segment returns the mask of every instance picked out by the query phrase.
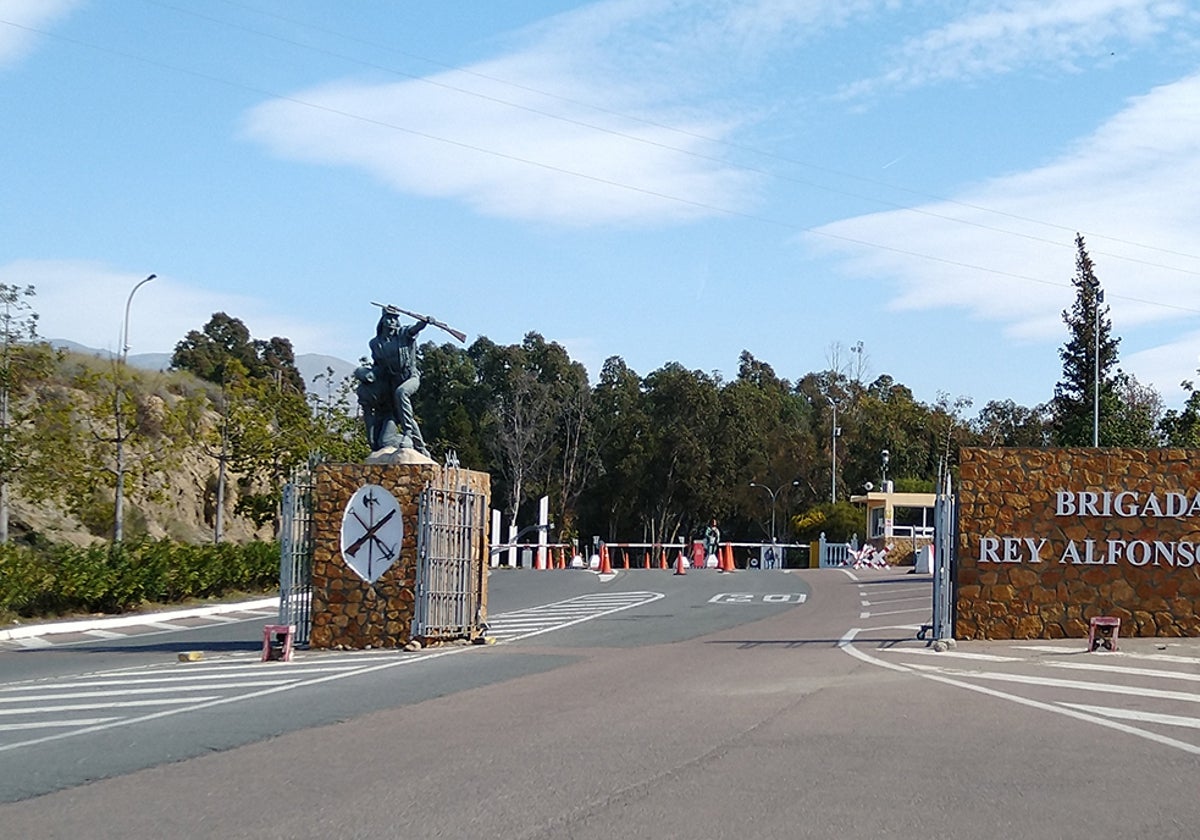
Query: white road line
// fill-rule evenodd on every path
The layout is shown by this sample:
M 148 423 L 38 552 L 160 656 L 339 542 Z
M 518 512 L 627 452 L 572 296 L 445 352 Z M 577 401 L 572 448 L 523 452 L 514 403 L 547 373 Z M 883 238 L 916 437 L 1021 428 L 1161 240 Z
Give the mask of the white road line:
M 55 720 L 10 724 L 0 724 L 0 732 L 55 728 L 64 728 L 85 725 L 94 725 L 107 722 L 115 718 L 99 718 Z
M 52 706 L 41 706 L 29 708 L 5 709 L 0 709 L 0 716 L 39 714 L 51 712 L 87 711 L 172 705 L 191 704 L 216 699 L 217 695 L 206 697 L 170 698 L 160 698 L 141 700 L 98 703 L 67 704 Z
M 265 680 L 237 683 L 161 687 L 118 690 L 84 691 L 0 698 L 2 704 L 50 701 L 62 699 L 83 699 L 101 697 L 155 694 L 171 692 L 198 691 L 215 691 L 274 686 L 285 684 L 294 684 L 300 680 Z
M 53 643 L 41 637 L 27 637 L 9 641 L 9 644 L 14 644 L 23 648 L 43 648 L 52 647 Z
M 879 599 L 875 599 L 873 603 L 877 604 L 884 604 L 899 603 L 915 601 L 930 601 L 932 595 L 928 594 L 921 596 L 914 596 L 901 598 Z
M 1074 653 L 1086 651 L 1086 642 L 1080 646 L 1074 647 L 1057 646 L 1017 645 L 1008 646 L 1013 649 L 1020 650 L 1027 650 L 1048 653 Z
M 453 647 L 410 658 L 393 660 L 380 664 L 369 665 L 352 672 L 326 675 L 267 688 L 253 692 L 204 700 L 189 704 L 184 708 L 167 709 L 138 716 L 85 727 L 19 742 L 0 745 L 1 752 L 129 725 L 258 698 L 302 687 L 310 686 L 399 666 L 462 653 L 480 650 L 474 646 L 464 647 Z
M 867 607 L 871 606 L 871 602 L 866 600 L 862 600 L 861 602 L 861 606 L 863 607 Z
M 963 677 L 1046 687 L 1071 689 L 1161 699 L 1200 703 L 1200 694 L 1135 686 L 1040 677 L 1028 675 L 981 671 L 975 672 L 928 666 L 913 665 L 912 667 L 923 671 L 928 670 L 951 676 Z
M 871 613 L 869 612 L 861 612 L 859 617 L 861 618 L 859 619 L 866 619 L 871 617 Z
M 1101 672 L 1131 676 L 1171 679 L 1200 682 L 1200 674 L 1188 673 L 1176 671 L 1117 666 L 1097 663 L 1067 662 L 1043 662 L 1045 666 L 1067 669 Z
M 0 745 L 1 752 L 140 723 L 242 701 L 246 701 L 300 688 L 307 687 L 446 656 L 485 650 L 474 646 L 465 646 L 435 650 L 425 654 L 365 663 L 359 669 L 322 675 L 308 679 L 293 679 L 281 682 L 264 682 L 261 690 L 213 698 L 191 698 L 196 702 L 128 718 L 124 718 L 12 743 Z M 539 635 L 662 599 L 663 593 L 639 592 L 625 594 L 623 603 L 614 607 L 518 636 L 500 640 L 503 644 Z M 254 683 L 237 683 L 229 687 L 238 689 L 252 687 Z M 165 689 L 142 689 L 137 693 L 146 693 Z M 629 601 L 630 596 L 641 596 L 640 600 Z
M 1101 717 L 1092 716 L 1076 710 L 1031 699 L 939 675 L 914 670 L 909 667 L 883 661 L 858 650 L 852 643 L 861 628 L 851 628 L 839 642 L 839 647 L 851 656 L 879 667 L 912 675 L 1034 708 L 1058 714 L 1139 737 L 1195 755 L 1200 755 L 1200 747 L 1192 744 Z
M 69 647 L 93 644 L 98 640 L 90 636 L 98 630 L 73 630 L 65 625 L 56 625 L 57 629 L 50 635 L 51 639 L 58 634 L 70 633 L 89 636 L 83 639 L 70 641 L 48 641 L 44 636 L 11 638 L 6 640 L 0 637 L 0 644 L 17 645 L 28 647 Z M 205 624 L 194 627 L 181 626 L 162 622 L 147 621 L 134 624 L 123 621 L 118 626 L 127 627 L 132 632 L 122 635 L 118 638 L 132 640 L 202 628 Z M 234 619 L 230 623 L 245 623 L 259 621 L 266 617 L 277 617 L 277 612 L 259 613 L 251 618 Z M 197 616 L 185 616 L 189 618 L 201 617 L 210 619 L 212 614 L 204 614 Z M 139 628 L 157 628 L 152 632 L 139 632 Z M 1 636 L 6 631 L 0 631 Z
M 128 634 L 124 634 L 113 631 L 98 629 L 84 631 L 86 635 L 95 637 L 101 639 L 126 639 L 131 638 Z
M 114 686 L 165 685 L 216 679 L 260 678 L 269 673 L 264 667 L 237 673 L 179 673 L 168 675 L 153 675 L 122 678 L 106 674 L 99 678 L 63 683 L 52 683 L 42 682 L 0 687 L 0 694 L 15 694 L 21 692 L 45 690 L 50 687 L 55 690 L 99 688 Z M 330 664 L 326 666 L 313 665 L 290 667 L 278 672 L 277 676 L 289 679 L 301 674 L 323 673 L 331 671 L 356 669 L 360 664 Z M 9 702 L 1 697 L 0 702 Z
M 1011 657 L 951 650 L 940 652 L 927 648 L 904 648 L 890 647 L 888 648 L 878 648 L 880 652 L 923 655 L 927 655 L 946 658 L 950 657 L 964 659 L 998 662 L 1020 662 L 1025 660 L 1020 657 Z
M 1137 659 L 1142 659 L 1150 661 L 1194 665 L 1200 665 L 1200 657 L 1190 657 L 1166 654 L 1143 654 L 1120 651 L 1115 654 L 1108 653 L 1102 654 L 1105 656 L 1113 655 Z
M 636 593 L 626 593 L 619 599 L 611 595 L 605 596 L 608 600 L 600 602 L 604 605 L 615 604 L 607 609 L 589 612 L 575 619 L 559 623 L 500 639 L 501 643 L 508 643 L 529 638 L 615 613 L 662 599 L 665 594 L 652 592 L 638 592 Z M 574 602 L 581 605 L 594 603 L 586 595 L 576 599 L 570 599 L 557 605 L 546 605 L 551 607 Z M 497 624 L 502 629 L 506 615 L 495 616 L 494 622 L 489 621 L 493 634 L 499 636 L 495 631 Z
M 1115 719 L 1134 720 L 1143 722 L 1196 729 L 1200 729 L 1200 718 L 1196 718 L 1158 713 L 1141 712 L 1133 710 L 1069 703 L 1059 703 L 1063 706 Z
M 850 579 L 855 581 L 859 581 L 859 579 L 853 572 L 848 569 L 843 568 L 839 568 L 838 571 L 840 571 L 847 575 Z
M 908 609 L 877 612 L 872 613 L 869 615 L 874 617 L 905 614 L 912 613 L 924 613 L 928 614 L 930 609 L 927 605 L 923 607 Z

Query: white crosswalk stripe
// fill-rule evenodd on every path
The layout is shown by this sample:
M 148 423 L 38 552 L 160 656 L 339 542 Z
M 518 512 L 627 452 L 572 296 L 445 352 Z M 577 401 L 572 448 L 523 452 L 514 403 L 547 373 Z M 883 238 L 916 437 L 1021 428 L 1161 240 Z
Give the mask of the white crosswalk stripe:
M 425 651 L 301 652 L 291 663 L 261 662 L 256 654 L 241 654 L 193 663 L 166 663 L 0 685 L 0 753 L 78 734 L 145 721 L 311 685 L 479 648 L 462 648 L 431 648 Z M 660 592 L 595 594 L 493 616 L 489 632 L 500 643 L 512 643 L 649 603 L 664 597 Z
M 1146 640 L 1121 640 L 1119 651 L 1088 652 L 1086 639 L 1063 639 L 1056 642 L 964 643 L 942 652 L 913 637 L 866 641 L 867 632 L 904 631 L 901 626 L 879 627 L 864 624 L 847 632 L 838 646 L 854 657 L 882 668 L 934 681 L 954 691 L 966 690 L 1044 713 L 1060 715 L 1095 726 L 1109 737 L 1133 736 L 1165 748 L 1200 756 L 1200 662 L 1197 644 L 1164 639 L 1152 645 Z M 856 577 L 862 619 L 880 618 L 906 610 L 913 595 L 913 584 Z
M 519 610 L 490 617 L 488 635 L 495 638 L 498 643 L 511 642 L 539 635 L 656 601 L 664 597 L 662 593 L 637 591 L 624 593 L 590 594 L 547 605 Z
M 1200 754 L 1200 710 L 1190 715 L 1187 707 L 1200 703 L 1200 693 L 1181 689 L 1200 682 L 1200 657 L 1126 650 L 1088 654 L 1085 639 L 1072 646 L 1061 645 L 1013 644 L 1004 647 L 988 646 L 994 653 L 968 652 L 959 648 L 939 653 L 913 642 L 875 647 L 859 644 L 859 653 L 889 668 L 905 670 L 952 685 L 979 690 L 992 696 L 1067 715 L 1194 754 Z M 1063 672 L 1076 672 L 1079 677 L 1069 677 Z

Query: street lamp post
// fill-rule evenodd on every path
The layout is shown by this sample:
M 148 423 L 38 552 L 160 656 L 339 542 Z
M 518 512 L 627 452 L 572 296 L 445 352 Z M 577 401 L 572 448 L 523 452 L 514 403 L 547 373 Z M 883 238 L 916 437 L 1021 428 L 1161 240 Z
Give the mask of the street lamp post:
M 831 398 L 827 398 L 832 408 L 831 443 L 831 504 L 836 502 L 836 477 L 837 455 L 836 441 L 840 431 L 837 425 L 837 403 Z
M 115 477 L 113 527 L 113 542 L 118 544 L 123 541 L 123 501 L 126 466 L 125 462 L 124 443 L 129 433 L 122 428 L 122 382 L 114 375 L 114 400 L 113 404 L 115 428 Z M 127 299 L 121 339 L 120 364 L 124 367 L 129 347 L 128 334 L 130 307 L 134 295 L 141 286 L 157 277 L 151 274 L 134 286 Z
M 151 274 L 135 285 L 129 294 L 126 305 L 123 325 L 122 336 L 121 363 L 125 364 L 129 347 L 128 339 L 129 329 L 130 306 L 134 295 L 141 286 L 157 278 L 155 274 Z
M 771 539 L 772 543 L 776 542 L 776 502 L 778 494 L 787 487 L 792 486 L 799 486 L 799 481 L 795 480 L 787 484 L 782 485 L 778 488 L 774 490 L 767 486 L 754 482 L 750 482 L 749 486 L 762 488 L 770 494 L 772 507 L 771 532 Z
M 882 475 L 882 484 L 881 489 L 883 492 L 887 492 L 887 471 L 890 459 L 890 452 L 885 448 L 881 453 Z

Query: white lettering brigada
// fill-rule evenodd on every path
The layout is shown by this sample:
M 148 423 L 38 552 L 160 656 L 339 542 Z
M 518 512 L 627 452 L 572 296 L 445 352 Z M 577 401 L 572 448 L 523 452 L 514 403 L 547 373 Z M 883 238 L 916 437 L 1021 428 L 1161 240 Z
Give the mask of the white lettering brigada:
M 1111 492 L 1056 490 L 1055 495 L 1055 517 L 1061 516 L 1143 518 L 1179 518 L 1200 516 L 1200 491 L 1191 494 L 1174 491 L 1161 494 L 1156 493 L 1142 494 L 1132 491 Z

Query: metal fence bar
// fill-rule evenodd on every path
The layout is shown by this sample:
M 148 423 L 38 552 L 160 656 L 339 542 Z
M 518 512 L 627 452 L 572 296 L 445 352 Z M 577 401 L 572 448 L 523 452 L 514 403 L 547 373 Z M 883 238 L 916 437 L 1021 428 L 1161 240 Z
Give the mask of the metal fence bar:
M 313 552 L 312 517 L 313 507 L 312 498 L 314 489 L 311 470 L 302 468 L 295 471 L 292 480 L 283 487 L 281 512 L 280 597 L 279 624 L 295 625 L 294 644 L 308 644 L 312 622 L 312 556 Z
M 952 492 L 952 484 L 950 475 L 947 469 L 941 480 L 935 506 L 935 529 L 933 571 L 933 598 L 932 641 L 953 639 L 952 605 L 953 571 L 955 553 L 957 510 L 956 499 Z
M 422 492 L 419 502 L 418 558 L 416 600 L 413 625 L 414 638 L 461 637 L 470 635 L 480 610 L 481 595 L 477 578 L 473 567 L 482 546 L 486 545 L 484 497 L 468 490 L 429 486 Z

